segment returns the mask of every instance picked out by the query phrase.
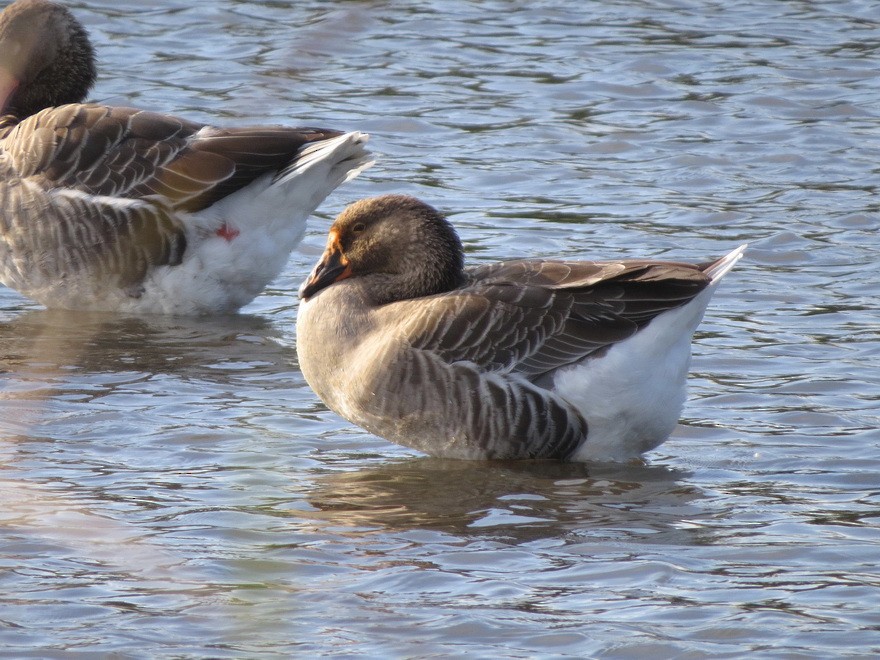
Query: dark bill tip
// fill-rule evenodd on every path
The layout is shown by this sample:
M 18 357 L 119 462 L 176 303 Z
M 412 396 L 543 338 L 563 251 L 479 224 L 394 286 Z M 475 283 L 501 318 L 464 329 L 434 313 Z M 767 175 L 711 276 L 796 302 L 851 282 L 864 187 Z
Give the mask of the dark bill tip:
M 298 293 L 300 299 L 307 300 L 323 289 L 336 282 L 351 276 L 351 270 L 349 262 L 339 250 L 328 251 L 323 254 L 321 259 L 301 286 Z

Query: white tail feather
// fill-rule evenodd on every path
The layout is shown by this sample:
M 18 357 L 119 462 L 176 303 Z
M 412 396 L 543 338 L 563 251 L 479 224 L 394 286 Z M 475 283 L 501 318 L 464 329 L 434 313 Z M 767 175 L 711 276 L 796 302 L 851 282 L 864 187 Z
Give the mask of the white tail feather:
M 282 181 L 300 175 L 318 163 L 333 163 L 333 168 L 341 177 L 334 187 L 352 179 L 374 164 L 375 160 L 365 147 L 369 137 L 366 133 L 353 131 L 331 139 L 308 144 L 300 150 L 295 161 L 278 175 L 275 180 Z
M 720 259 L 704 272 L 712 283 L 716 282 L 732 269 L 735 264 L 743 257 L 744 253 L 749 244 L 743 244 Z

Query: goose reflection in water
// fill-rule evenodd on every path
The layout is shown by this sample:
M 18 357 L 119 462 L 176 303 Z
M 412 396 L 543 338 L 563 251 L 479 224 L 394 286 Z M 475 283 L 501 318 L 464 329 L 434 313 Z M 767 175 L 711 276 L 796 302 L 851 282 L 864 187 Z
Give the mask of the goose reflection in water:
M 610 529 L 640 541 L 698 544 L 710 531 L 692 522 L 706 514 L 696 503 L 704 497 L 699 488 L 683 483 L 689 472 L 656 465 L 608 465 L 544 461 L 470 462 L 425 457 L 388 462 L 373 468 L 317 476 L 314 489 L 306 495 L 310 510 L 289 514 L 306 519 L 348 526 L 356 533 L 368 533 L 372 529 L 406 530 L 412 528 L 433 530 L 452 534 L 499 536 L 522 541 L 545 538 L 569 538 L 597 530 L 606 535 Z

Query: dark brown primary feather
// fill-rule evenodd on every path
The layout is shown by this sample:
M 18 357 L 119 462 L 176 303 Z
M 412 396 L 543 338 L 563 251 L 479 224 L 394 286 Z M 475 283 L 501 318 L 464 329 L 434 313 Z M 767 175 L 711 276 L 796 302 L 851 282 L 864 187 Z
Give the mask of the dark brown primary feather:
M 231 168 L 231 174 L 213 185 L 185 205 L 185 210 L 192 211 L 204 208 L 246 186 L 263 175 L 280 175 L 294 162 L 299 151 L 307 144 L 343 135 L 341 131 L 317 128 L 259 127 L 245 127 L 230 129 L 208 129 L 199 134 L 189 145 L 189 150 L 183 154 L 187 162 L 174 162 L 170 169 L 182 175 L 200 169 L 203 161 L 220 159 L 225 166 Z

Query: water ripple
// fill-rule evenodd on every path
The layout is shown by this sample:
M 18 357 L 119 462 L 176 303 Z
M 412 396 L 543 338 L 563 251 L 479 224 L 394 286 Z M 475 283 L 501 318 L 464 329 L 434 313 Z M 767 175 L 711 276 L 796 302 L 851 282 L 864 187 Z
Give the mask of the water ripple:
M 239 2 L 193 3 L 165 0 L 140 9 L 99 0 L 73 7 L 90 28 L 102 59 L 95 100 L 167 111 L 217 123 L 296 123 L 368 130 L 381 162 L 327 199 L 282 277 L 241 316 L 211 321 L 48 313 L 8 290 L 0 291 L 0 443 L 3 535 L 0 539 L 0 643 L 8 653 L 58 658 L 71 651 L 139 657 L 441 656 L 520 657 L 871 657 L 880 649 L 877 613 L 880 333 L 876 311 L 878 240 L 877 58 L 880 30 L 875 3 L 565 2 Z M 517 256 L 709 258 L 747 241 L 752 247 L 716 296 L 696 337 L 690 399 L 679 429 L 644 465 L 478 464 L 431 460 L 353 428 L 323 408 L 302 380 L 295 357 L 296 288 L 322 246 L 329 219 L 352 199 L 384 192 L 414 193 L 450 213 L 474 262 Z

